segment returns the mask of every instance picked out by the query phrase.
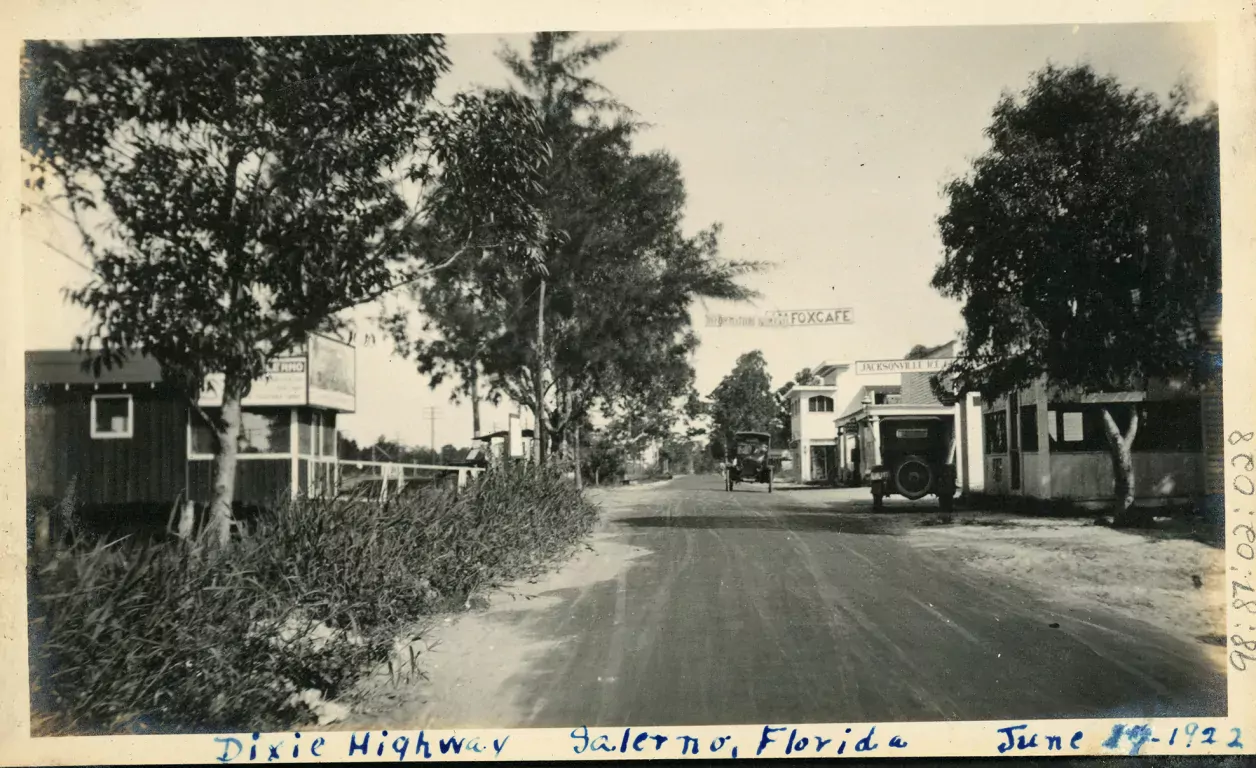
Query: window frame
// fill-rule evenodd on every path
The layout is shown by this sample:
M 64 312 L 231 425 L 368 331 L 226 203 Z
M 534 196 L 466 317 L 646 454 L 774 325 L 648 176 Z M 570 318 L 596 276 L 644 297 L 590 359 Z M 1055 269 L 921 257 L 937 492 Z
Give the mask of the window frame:
M 1140 426 L 1131 449 L 1131 453 L 1200 453 L 1204 449 L 1202 431 L 1202 403 L 1192 398 L 1173 400 L 1144 401 L 1134 404 L 1140 413 Z M 1109 403 L 1097 402 L 1054 402 L 1049 407 L 1049 428 L 1056 433 L 1049 436 L 1049 449 L 1054 454 L 1108 453 L 1109 449 L 1103 431 L 1101 411 Z M 1080 413 L 1084 431 L 1082 441 L 1063 441 L 1063 415 Z M 1113 414 L 1122 432 L 1128 428 L 1127 417 L 1121 414 Z
M 808 398 L 808 412 L 813 413 L 833 413 L 835 409 L 834 399 L 824 395 L 813 395 Z
M 130 393 L 96 393 L 91 396 L 89 408 L 89 417 L 90 437 L 94 440 L 111 440 L 134 439 L 134 396 Z M 109 399 L 114 400 L 125 399 L 127 403 L 127 423 L 125 432 L 99 431 L 97 425 L 97 402 L 102 399 Z
M 1008 409 L 1003 409 L 983 414 L 982 424 L 983 432 L 983 453 L 987 456 L 994 456 L 1007 455 L 1009 451 L 1008 418 Z M 1003 425 L 1000 430 L 990 430 L 990 423 L 996 421 Z M 1001 437 L 1001 443 L 995 440 Z
M 1020 405 L 1018 416 L 1018 427 L 1022 453 L 1041 453 L 1041 438 L 1038 427 L 1038 417 L 1039 407 L 1037 403 Z
M 201 417 L 195 410 L 189 409 L 188 414 L 186 436 L 186 452 L 189 460 L 198 461 L 212 460 L 215 455 L 211 452 L 203 452 L 195 450 L 194 432 Z M 237 460 L 260 460 L 291 459 L 293 456 L 290 447 L 286 451 L 277 453 L 271 452 L 249 452 L 237 450 Z M 288 446 L 291 446 L 291 432 L 295 427 L 291 420 L 291 410 L 286 408 L 277 408 L 263 407 L 256 410 L 249 408 L 242 408 L 242 421 L 245 414 L 257 414 L 258 410 L 282 412 L 289 421 L 287 428 L 289 432 Z M 219 408 L 206 408 L 208 412 Z

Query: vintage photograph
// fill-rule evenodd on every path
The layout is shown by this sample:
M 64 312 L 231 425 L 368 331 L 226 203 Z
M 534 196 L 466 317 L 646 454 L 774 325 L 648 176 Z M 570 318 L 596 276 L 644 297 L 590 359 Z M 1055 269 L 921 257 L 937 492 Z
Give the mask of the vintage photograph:
M 1256 581 L 1227 572 L 1221 327 L 1222 287 L 1218 30 L 1212 22 L 1045 25 L 27 40 L 21 74 L 30 707 L 32 736 L 427 728 L 608 728 L 780 723 L 879 723 L 1227 716 L 1227 672 L 1256 662 Z M 307 365 L 274 366 L 307 348 Z

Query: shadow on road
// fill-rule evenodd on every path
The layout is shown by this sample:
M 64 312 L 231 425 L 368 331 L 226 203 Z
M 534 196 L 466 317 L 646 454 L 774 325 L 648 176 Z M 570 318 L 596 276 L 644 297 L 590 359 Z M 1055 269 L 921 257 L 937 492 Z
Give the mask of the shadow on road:
M 809 514 L 786 513 L 769 516 L 739 515 L 714 516 L 692 515 L 627 517 L 616 520 L 618 525 L 635 528 L 675 528 L 705 530 L 742 529 L 751 530 L 788 530 L 829 531 L 837 533 L 872 535 L 897 535 L 903 527 L 902 522 L 886 517 L 814 514 L 817 510 Z

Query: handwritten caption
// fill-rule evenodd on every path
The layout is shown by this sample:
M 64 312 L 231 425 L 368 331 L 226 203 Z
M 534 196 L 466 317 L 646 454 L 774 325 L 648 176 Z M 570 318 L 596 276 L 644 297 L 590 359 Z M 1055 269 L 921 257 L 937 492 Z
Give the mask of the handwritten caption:
M 1237 619 L 1230 629 L 1236 630 L 1229 638 L 1230 651 L 1229 662 L 1232 668 L 1240 673 L 1249 670 L 1249 662 L 1256 662 L 1256 591 L 1253 587 L 1253 569 L 1256 565 L 1256 506 L 1250 498 L 1256 494 L 1256 482 L 1253 478 L 1256 462 L 1253 454 L 1255 433 L 1250 431 L 1234 430 L 1227 437 L 1230 454 L 1228 461 L 1229 469 L 1237 471 L 1229 487 L 1250 500 L 1241 507 L 1233 508 L 1233 519 L 1246 520 L 1232 526 L 1229 532 L 1234 541 L 1235 553 L 1247 566 L 1231 566 L 1231 604 Z
M 838 726 L 761 726 L 756 737 L 725 735 L 699 737 L 669 729 L 616 728 L 595 730 L 583 725 L 568 732 L 565 746 L 559 741 L 557 749 L 595 759 L 617 754 L 655 758 L 698 757 L 717 758 L 899 754 L 910 745 L 903 731 L 886 725 Z M 396 735 L 385 731 L 354 732 L 330 745 L 324 736 L 304 740 L 299 732 L 275 736 L 253 733 L 251 737 L 215 736 L 216 762 L 278 762 L 313 758 L 331 760 L 353 759 L 388 760 L 513 759 L 507 752 L 511 735 L 430 735 L 425 731 Z M 1144 723 L 1115 723 L 1098 746 L 1103 750 L 1138 755 L 1149 744 L 1162 744 L 1176 752 L 1193 749 L 1209 752 L 1244 749 L 1242 729 L 1189 722 L 1173 726 Z M 1034 728 L 1030 722 L 992 727 L 990 740 L 983 746 L 976 742 L 973 754 L 1070 753 L 1089 754 L 1086 735 L 1082 730 L 1058 732 Z
M 902 749 L 909 745 L 900 735 L 891 735 L 887 740 L 877 735 L 877 726 L 870 726 L 865 734 L 855 735 L 852 727 L 845 728 L 844 737 L 801 731 L 797 728 L 764 725 L 757 746 L 748 754 L 729 736 L 701 739 L 690 735 L 670 736 L 629 728 L 596 734 L 584 725 L 570 731 L 574 754 L 645 753 L 658 757 L 707 755 L 734 758 L 741 756 L 787 756 L 797 754 L 844 755 L 850 745 L 852 752 L 867 753 L 877 751 L 883 744 L 892 749 Z

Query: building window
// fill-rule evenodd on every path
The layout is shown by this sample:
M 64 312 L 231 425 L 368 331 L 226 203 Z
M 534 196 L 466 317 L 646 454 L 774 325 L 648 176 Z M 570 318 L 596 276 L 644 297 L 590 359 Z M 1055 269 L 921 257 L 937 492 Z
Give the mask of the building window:
M 1023 451 L 1030 452 L 1039 452 L 1039 438 L 1036 405 L 1021 406 L 1019 415 L 1020 435 Z
M 336 437 L 336 413 L 330 411 L 324 413 L 322 417 L 322 455 L 327 456 L 333 456 L 337 454 Z
M 1145 404 L 1141 411 L 1140 424 L 1132 449 L 1138 451 L 1183 452 L 1198 452 L 1203 450 L 1202 419 L 1202 402 L 1198 400 L 1189 400 L 1155 402 Z
M 834 402 L 832 398 L 825 396 L 814 396 L 809 399 L 809 412 L 834 412 Z
M 985 451 L 986 455 L 1007 453 L 1007 415 L 1005 410 L 992 413 L 984 414 L 984 431 Z
M 262 454 L 290 454 L 290 415 L 288 409 L 274 410 L 243 411 L 241 415 L 241 427 L 236 449 L 241 455 Z M 194 455 L 206 455 L 214 453 L 215 441 L 212 429 L 199 415 L 194 413 L 191 422 L 191 438 L 190 453 Z M 217 415 L 217 408 L 210 412 Z
M 305 456 L 311 455 L 313 451 L 314 412 L 304 409 L 298 410 L 298 454 Z
M 1138 403 L 1139 425 L 1132 448 L 1132 452 L 1196 452 L 1202 450 L 1202 412 L 1199 400 L 1185 400 Z M 1109 450 L 1103 415 L 1105 405 L 1100 403 L 1089 404 L 1056 403 L 1048 413 L 1050 446 L 1053 452 L 1105 452 Z M 1111 414 L 1118 428 L 1124 433 L 1128 430 L 1130 406 L 1126 404 L 1110 404 Z
M 90 404 L 90 434 L 93 439 L 129 439 L 133 437 L 133 400 L 130 394 L 110 394 L 108 395 L 93 395 Z

